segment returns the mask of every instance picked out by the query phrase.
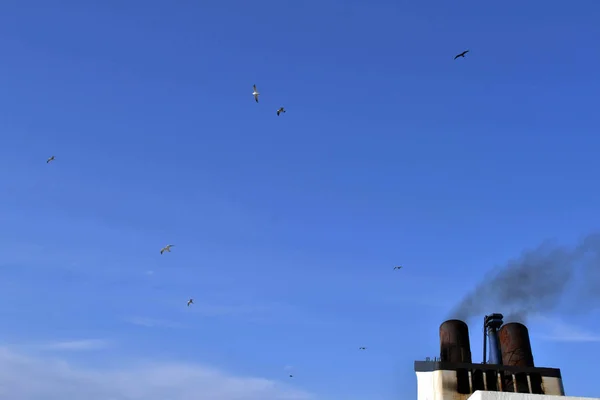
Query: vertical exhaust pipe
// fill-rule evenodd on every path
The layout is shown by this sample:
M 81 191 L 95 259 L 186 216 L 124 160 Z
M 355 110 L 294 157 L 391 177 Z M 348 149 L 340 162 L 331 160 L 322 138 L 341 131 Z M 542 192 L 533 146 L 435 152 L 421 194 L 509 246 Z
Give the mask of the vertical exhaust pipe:
M 439 331 L 440 341 L 440 361 L 444 362 L 459 363 L 472 363 L 468 326 L 465 322 L 458 320 L 448 320 L 441 324 Z
M 484 316 L 483 327 L 483 362 L 481 363 L 486 364 L 487 362 L 487 339 L 486 324 L 486 320 L 487 316 Z
M 507 323 L 499 330 L 498 334 L 500 341 L 500 345 L 502 352 L 503 365 L 513 366 L 534 367 L 534 362 L 528 330 L 526 326 L 520 323 Z
M 498 334 L 498 330 L 503 322 L 503 315 L 496 313 L 489 315 L 485 316 L 484 321 L 484 327 L 487 332 L 487 335 L 489 343 L 489 364 L 502 364 L 502 356 Z

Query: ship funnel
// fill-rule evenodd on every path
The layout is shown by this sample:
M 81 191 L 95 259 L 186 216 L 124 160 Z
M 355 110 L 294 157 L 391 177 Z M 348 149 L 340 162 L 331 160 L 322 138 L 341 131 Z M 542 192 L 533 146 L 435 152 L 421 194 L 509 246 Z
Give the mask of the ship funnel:
M 468 327 L 466 323 L 460 320 L 448 320 L 441 324 L 439 331 L 440 341 L 440 359 L 442 362 L 463 363 L 470 363 L 472 362 Z
M 534 367 L 534 361 L 527 327 L 520 323 L 509 323 L 502 326 L 498 333 L 502 355 L 503 364 L 509 366 Z

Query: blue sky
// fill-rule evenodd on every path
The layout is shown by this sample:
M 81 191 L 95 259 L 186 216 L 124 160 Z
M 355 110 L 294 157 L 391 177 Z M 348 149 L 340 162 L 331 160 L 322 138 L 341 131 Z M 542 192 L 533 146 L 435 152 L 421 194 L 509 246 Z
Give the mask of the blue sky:
M 159 375 L 175 400 L 206 392 L 218 400 L 233 399 L 239 388 L 249 399 L 387 399 L 416 397 L 413 360 L 438 355 L 438 327 L 455 303 L 493 267 L 550 237 L 569 244 L 600 226 L 597 165 L 600 55 L 597 51 L 599 3 L 593 0 L 484 3 L 330 0 L 291 2 L 231 0 L 219 2 L 6 0 L 0 7 L 0 160 L 0 252 L 1 368 L 11 399 L 45 400 L 68 393 L 88 399 L 129 399 L 140 388 L 155 388 L 143 398 L 155 400 Z M 567 394 L 597 396 L 595 381 L 581 360 L 600 351 L 600 343 L 574 341 L 573 330 L 598 331 L 599 318 L 575 320 L 554 314 L 531 328 L 536 364 L 562 368 Z M 479 326 L 471 326 L 474 358 L 480 358 Z M 252 84 L 262 93 L 259 105 L 252 100 Z M 172 253 L 160 256 L 159 250 L 168 243 L 175 244 Z M 465 59 L 451 59 L 466 48 L 471 50 Z M 274 112 L 282 105 L 288 112 L 278 118 Z M 196 300 L 194 307 L 185 307 L 189 296 Z

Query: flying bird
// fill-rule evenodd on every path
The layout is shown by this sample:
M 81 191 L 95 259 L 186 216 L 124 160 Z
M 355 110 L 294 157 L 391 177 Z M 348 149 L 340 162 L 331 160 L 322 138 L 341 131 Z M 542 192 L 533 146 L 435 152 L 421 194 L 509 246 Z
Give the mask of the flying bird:
M 161 249 L 160 254 L 162 254 L 166 251 L 167 252 L 171 252 L 171 247 L 175 246 L 171 244 L 168 245 Z
M 260 94 L 257 89 L 256 85 L 253 85 L 253 90 L 254 90 L 252 94 L 253 94 L 254 97 L 256 102 L 258 103 L 259 101 L 259 96 Z
M 194 298 L 190 298 L 187 303 L 188 308 L 190 305 L 190 304 L 194 304 L 193 299 Z
M 359 350 L 366 350 L 366 347 L 359 347 Z
M 47 163 L 49 163 L 55 160 L 55 156 L 50 156 L 52 157 L 48 158 Z
M 289 377 L 292 378 L 294 376 L 290 374 Z
M 469 51 L 470 50 L 466 50 L 459 54 L 454 57 L 454 61 L 455 60 L 460 57 L 466 58 L 465 57 L 465 56 Z
M 277 116 L 279 116 L 281 112 L 285 113 L 287 111 L 283 108 L 285 107 L 282 107 L 278 109 L 277 112 Z
M 402 266 L 396 266 L 392 269 L 394 270 L 398 270 L 402 268 Z

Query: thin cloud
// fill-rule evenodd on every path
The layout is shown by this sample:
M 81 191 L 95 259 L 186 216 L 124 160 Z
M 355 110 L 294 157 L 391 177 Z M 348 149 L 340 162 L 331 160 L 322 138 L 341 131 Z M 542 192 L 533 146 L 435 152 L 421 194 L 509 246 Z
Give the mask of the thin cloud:
M 541 339 L 550 341 L 571 342 L 600 342 L 600 335 L 586 330 L 573 324 L 568 323 L 558 318 L 539 315 L 531 318 L 531 319 L 544 326 L 544 334 L 538 335 Z
M 158 319 L 149 318 L 141 317 L 132 317 L 124 319 L 125 321 L 135 325 L 151 328 L 151 327 L 172 328 L 181 328 L 184 326 L 176 322 Z
M 86 339 L 84 340 L 78 340 L 66 341 L 54 342 L 42 345 L 40 347 L 45 350 L 58 350 L 73 351 L 96 350 L 103 349 L 108 347 L 112 344 L 109 341 L 97 339 Z
M 153 400 L 187 400 L 198 397 L 215 400 L 314 400 L 315 396 L 282 383 L 260 378 L 234 376 L 212 368 L 200 365 L 176 363 L 145 363 L 128 367 L 110 368 L 84 368 L 74 365 L 63 359 L 35 358 L 18 353 L 6 347 L 0 347 L 0 398 L 19 400 L 56 400 L 60 399 L 113 400 L 132 400 L 136 399 Z

